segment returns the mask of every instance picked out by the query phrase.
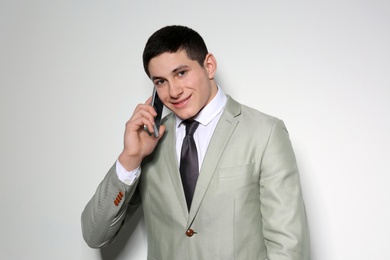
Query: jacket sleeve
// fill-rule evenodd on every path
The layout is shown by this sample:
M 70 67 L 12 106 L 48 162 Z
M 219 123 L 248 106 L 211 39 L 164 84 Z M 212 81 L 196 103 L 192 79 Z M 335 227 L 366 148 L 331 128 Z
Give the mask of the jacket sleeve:
M 263 155 L 261 170 L 260 187 L 261 210 L 263 219 L 263 231 L 269 260 L 310 260 L 310 249 L 309 234 L 305 209 L 302 194 L 298 170 L 295 157 L 286 127 L 282 121 L 277 120 L 272 128 L 266 148 Z
M 83 238 L 90 247 L 95 248 L 100 248 L 106 246 L 115 238 L 124 222 L 126 216 L 131 218 L 131 212 L 134 213 L 140 204 L 140 200 L 138 195 L 137 186 L 139 179 L 138 177 L 132 185 L 127 185 L 120 181 L 116 174 L 115 163 L 108 172 L 103 180 L 98 187 L 94 195 L 86 206 L 81 216 L 81 222 Z

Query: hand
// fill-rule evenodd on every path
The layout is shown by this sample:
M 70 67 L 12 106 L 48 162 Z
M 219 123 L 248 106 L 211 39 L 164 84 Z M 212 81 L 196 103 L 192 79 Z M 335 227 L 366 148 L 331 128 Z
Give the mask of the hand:
M 124 168 L 129 171 L 136 169 L 141 163 L 145 156 L 149 155 L 153 151 L 161 137 L 163 136 L 165 130 L 165 126 L 161 124 L 159 131 L 159 137 L 157 138 L 145 131 L 143 126 L 146 126 L 150 133 L 154 133 L 154 118 L 157 114 L 153 107 L 150 105 L 152 97 L 150 97 L 145 104 L 139 104 L 134 111 L 132 116 L 128 122 L 126 123 L 126 127 L 124 137 L 124 148 L 122 152 L 119 157 L 119 161 Z

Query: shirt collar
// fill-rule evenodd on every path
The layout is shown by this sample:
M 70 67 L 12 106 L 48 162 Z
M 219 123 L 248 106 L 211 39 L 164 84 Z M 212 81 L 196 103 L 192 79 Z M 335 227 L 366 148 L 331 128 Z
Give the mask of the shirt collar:
M 218 90 L 216 95 L 197 115 L 194 119 L 204 126 L 206 126 L 224 109 L 227 99 L 227 98 L 225 94 L 219 86 L 217 86 Z M 176 116 L 176 127 L 179 127 L 183 120 Z

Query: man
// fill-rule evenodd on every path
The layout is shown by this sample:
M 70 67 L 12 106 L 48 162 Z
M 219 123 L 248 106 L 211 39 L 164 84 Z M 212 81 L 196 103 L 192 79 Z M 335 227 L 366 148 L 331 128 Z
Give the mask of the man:
M 201 36 L 190 28 L 179 26 L 167 26 L 154 33 L 147 42 L 143 55 L 144 68 L 157 90 L 158 95 L 166 107 L 173 112 L 163 119 L 157 138 L 152 134 L 156 112 L 150 104 L 151 97 L 143 104 L 139 104 L 126 125 L 123 150 L 115 164 L 109 171 L 82 214 L 82 228 L 84 238 L 90 247 L 103 247 L 113 240 L 123 224 L 128 211 L 142 204 L 147 231 L 148 249 L 148 259 L 203 259 L 208 260 L 221 259 L 302 260 L 309 259 L 309 237 L 297 166 L 287 131 L 282 121 L 240 104 L 224 93 L 214 80 L 217 64 L 215 57 L 209 53 Z M 197 170 L 188 172 L 185 168 L 192 164 Z M 189 157 L 185 152 L 189 150 L 193 151 Z

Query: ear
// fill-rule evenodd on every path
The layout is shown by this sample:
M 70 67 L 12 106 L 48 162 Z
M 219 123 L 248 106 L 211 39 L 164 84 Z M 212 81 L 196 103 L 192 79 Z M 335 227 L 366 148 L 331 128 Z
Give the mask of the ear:
M 209 53 L 206 56 L 204 63 L 204 66 L 207 72 L 209 79 L 213 79 L 217 69 L 217 62 L 213 54 Z

